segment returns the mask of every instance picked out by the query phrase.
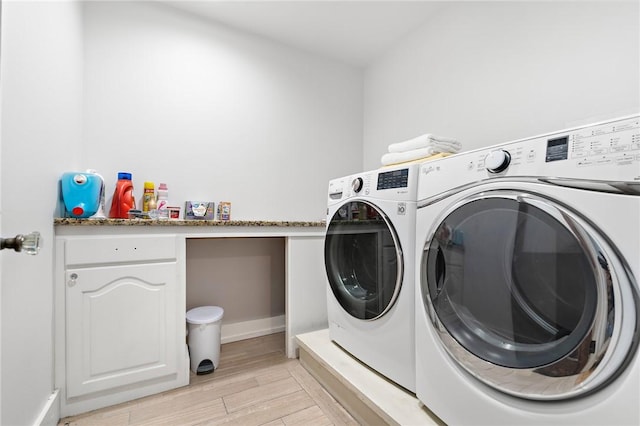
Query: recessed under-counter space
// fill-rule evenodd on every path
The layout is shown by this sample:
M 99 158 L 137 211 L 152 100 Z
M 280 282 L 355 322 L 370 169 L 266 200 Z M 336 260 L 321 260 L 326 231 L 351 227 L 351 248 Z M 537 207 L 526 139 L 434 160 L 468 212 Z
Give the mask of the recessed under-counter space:
M 291 358 L 297 356 L 296 334 L 327 328 L 326 291 L 323 251 L 324 222 L 139 220 L 117 219 L 55 219 L 55 274 L 56 388 L 64 389 L 77 376 L 86 390 L 80 396 L 61 392 L 61 416 L 68 416 L 136 398 L 183 385 L 188 378 L 189 363 L 185 343 L 185 315 L 188 308 L 207 305 L 218 305 L 226 309 L 222 324 L 222 338 L 230 341 L 285 330 L 286 355 Z M 68 363 L 73 352 L 83 355 L 95 342 L 91 327 L 104 331 L 103 336 L 117 336 L 119 327 L 125 330 L 133 322 L 144 335 L 164 337 L 153 344 L 160 349 L 168 341 L 170 362 L 160 361 L 170 369 L 159 370 L 158 377 L 142 377 L 137 383 L 124 362 L 118 366 L 131 381 L 125 384 L 115 383 L 111 388 L 105 379 L 104 389 L 94 389 L 83 385 L 85 378 L 78 375 L 80 366 Z M 69 323 L 69 302 L 77 301 L 74 312 L 90 312 L 83 308 L 104 291 L 123 296 L 100 299 L 102 316 Z M 172 260 L 159 253 L 153 241 L 172 240 Z M 126 340 L 114 338 L 103 342 L 106 348 L 108 344 L 129 346 L 137 341 L 134 327 Z M 79 269 L 68 247 L 82 247 L 88 254 Z M 105 275 L 93 273 L 98 268 L 108 271 L 115 268 L 123 273 L 100 284 L 99 278 Z M 159 276 L 131 275 L 127 270 L 140 267 L 142 272 L 166 267 Z M 148 305 L 141 312 L 130 305 L 127 291 L 139 296 L 137 304 Z M 69 337 L 69 331 L 85 337 L 76 344 Z M 166 296 L 157 296 L 156 288 L 167 288 Z M 96 285 L 90 288 L 84 283 L 90 278 Z M 126 315 L 122 315 L 122 304 L 128 304 Z M 164 321 L 147 320 L 149 314 Z M 171 315 L 162 314 L 162 309 L 171 310 Z
M 226 343 L 278 332 L 285 331 L 285 257 L 286 239 L 281 237 L 254 237 L 252 238 L 188 238 L 186 242 L 186 296 L 187 310 L 200 306 L 219 306 L 225 309 L 221 332 L 222 343 Z

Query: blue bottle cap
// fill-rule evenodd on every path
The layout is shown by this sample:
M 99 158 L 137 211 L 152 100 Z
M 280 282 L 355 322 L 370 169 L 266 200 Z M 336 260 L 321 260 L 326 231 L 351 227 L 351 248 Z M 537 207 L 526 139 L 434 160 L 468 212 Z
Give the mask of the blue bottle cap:
M 119 172 L 118 175 L 118 180 L 124 179 L 125 180 L 131 180 L 131 173 L 123 172 Z

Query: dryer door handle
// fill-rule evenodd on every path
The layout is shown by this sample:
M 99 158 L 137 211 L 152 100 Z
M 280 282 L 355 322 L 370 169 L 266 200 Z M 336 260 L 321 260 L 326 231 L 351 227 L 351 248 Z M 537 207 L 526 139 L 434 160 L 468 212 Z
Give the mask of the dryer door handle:
M 446 263 L 442 249 L 439 246 L 437 250 L 435 270 L 436 285 L 437 295 L 439 295 L 443 288 L 445 282 L 446 276 Z

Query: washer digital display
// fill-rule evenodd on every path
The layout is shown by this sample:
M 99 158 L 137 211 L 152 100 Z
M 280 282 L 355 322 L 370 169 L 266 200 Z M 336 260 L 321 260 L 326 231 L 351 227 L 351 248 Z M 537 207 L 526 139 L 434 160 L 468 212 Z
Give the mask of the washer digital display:
M 408 177 L 409 169 L 401 169 L 392 171 L 380 173 L 378 176 L 377 186 L 377 190 L 389 189 L 398 188 L 406 188 L 408 185 Z
M 547 162 L 562 160 L 566 160 L 568 157 L 568 136 L 547 140 L 547 146 L 545 160 Z

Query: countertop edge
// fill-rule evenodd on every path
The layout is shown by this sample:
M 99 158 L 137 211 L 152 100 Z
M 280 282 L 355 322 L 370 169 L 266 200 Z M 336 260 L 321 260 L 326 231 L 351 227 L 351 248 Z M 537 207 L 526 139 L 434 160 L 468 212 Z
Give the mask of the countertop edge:
M 131 226 L 152 227 L 176 226 L 197 227 L 302 227 L 306 228 L 311 227 L 326 227 L 325 221 L 286 221 L 264 220 L 232 220 L 228 221 L 216 220 L 195 220 L 173 219 L 169 220 L 147 219 L 88 219 L 66 218 L 54 218 L 54 226 L 87 226 L 91 227 L 110 226 L 123 226 L 127 227 Z

